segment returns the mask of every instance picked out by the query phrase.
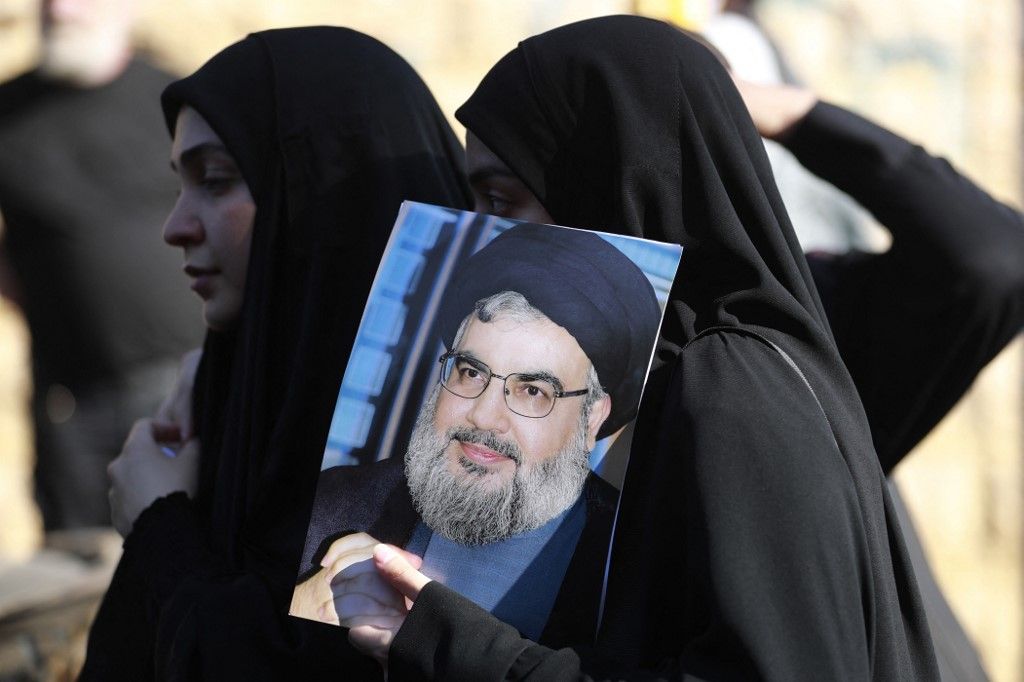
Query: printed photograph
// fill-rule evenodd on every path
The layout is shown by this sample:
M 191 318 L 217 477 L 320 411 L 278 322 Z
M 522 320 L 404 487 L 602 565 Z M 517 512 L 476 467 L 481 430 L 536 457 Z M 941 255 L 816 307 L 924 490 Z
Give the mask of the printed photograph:
M 609 541 L 631 433 L 668 295 L 683 250 L 677 245 L 563 227 L 533 224 L 406 201 L 402 207 L 374 283 L 337 400 L 290 614 L 335 624 L 361 609 L 384 609 L 390 594 L 372 598 L 366 549 L 380 542 L 396 545 L 422 561 L 421 570 L 530 636 L 576 641 L 596 626 Z

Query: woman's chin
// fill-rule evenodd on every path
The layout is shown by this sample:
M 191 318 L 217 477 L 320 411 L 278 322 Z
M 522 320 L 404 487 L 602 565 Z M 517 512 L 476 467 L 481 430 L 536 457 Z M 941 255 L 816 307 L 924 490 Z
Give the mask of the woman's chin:
M 208 329 L 219 332 L 228 331 L 237 324 L 240 312 L 240 305 L 225 305 L 226 302 L 220 301 L 215 298 L 206 300 L 203 307 L 203 313 L 204 321 Z

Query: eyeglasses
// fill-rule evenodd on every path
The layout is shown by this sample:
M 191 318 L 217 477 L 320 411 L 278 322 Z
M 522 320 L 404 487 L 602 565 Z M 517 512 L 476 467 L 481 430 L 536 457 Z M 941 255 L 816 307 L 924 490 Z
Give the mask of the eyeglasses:
M 515 373 L 504 376 L 493 373 L 487 365 L 471 357 L 455 351 L 450 351 L 438 358 L 441 365 L 441 385 L 452 394 L 469 399 L 475 399 L 484 393 L 493 377 L 504 381 L 503 393 L 506 404 L 511 411 L 522 416 L 532 418 L 543 418 L 551 413 L 558 398 L 588 395 L 589 389 L 565 391 L 557 378 L 546 373 Z

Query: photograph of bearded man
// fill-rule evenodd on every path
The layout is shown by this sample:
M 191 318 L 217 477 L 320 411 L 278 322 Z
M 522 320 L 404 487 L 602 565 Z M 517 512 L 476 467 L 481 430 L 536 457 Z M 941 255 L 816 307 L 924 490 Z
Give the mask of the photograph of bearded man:
M 292 615 L 348 626 L 360 623 L 367 610 L 399 613 L 405 604 L 380 584 L 367 557 L 378 541 L 406 548 L 424 573 L 464 595 L 529 636 L 554 646 L 586 640 L 593 633 L 618 490 L 591 472 L 588 459 L 597 440 L 620 430 L 635 416 L 662 313 L 653 288 L 644 273 L 616 247 L 592 232 L 521 223 L 507 230 L 457 268 L 442 296 L 437 325 L 445 351 L 439 358 L 435 382 L 419 412 L 405 454 L 370 465 L 330 467 L 321 473 L 298 587 L 291 608 Z

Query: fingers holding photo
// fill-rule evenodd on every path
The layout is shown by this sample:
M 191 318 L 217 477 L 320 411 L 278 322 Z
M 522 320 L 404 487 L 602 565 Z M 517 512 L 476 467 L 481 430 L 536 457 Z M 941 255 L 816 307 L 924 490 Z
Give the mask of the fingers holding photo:
M 140 419 L 135 422 L 118 456 L 106 467 L 111 486 L 108 495 L 111 505 L 112 522 L 122 536 L 127 536 L 139 515 L 157 499 L 181 490 L 191 497 L 196 493 L 200 451 L 198 440 L 193 439 L 181 444 L 173 457 L 169 456 L 162 443 L 171 442 L 165 438 L 175 431 L 173 425 L 151 419 Z

